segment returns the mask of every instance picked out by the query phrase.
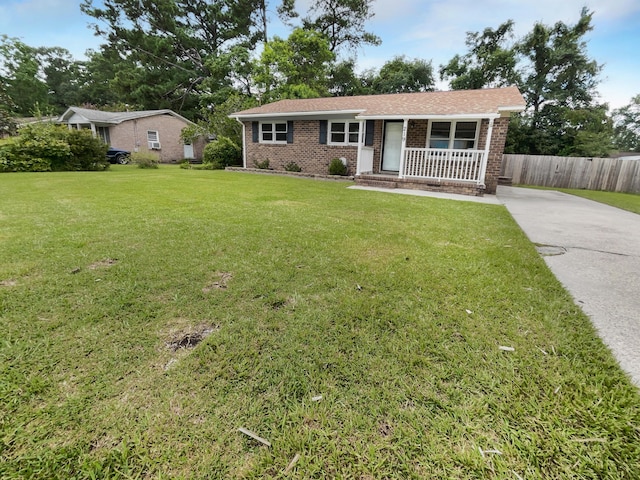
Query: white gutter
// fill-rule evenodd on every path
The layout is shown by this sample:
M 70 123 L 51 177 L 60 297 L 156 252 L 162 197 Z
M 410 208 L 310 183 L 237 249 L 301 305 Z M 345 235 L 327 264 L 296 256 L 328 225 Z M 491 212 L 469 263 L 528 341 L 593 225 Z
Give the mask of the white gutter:
M 483 159 L 481 164 L 479 180 L 478 181 L 481 186 L 486 187 L 485 182 L 486 170 L 488 162 L 488 157 L 490 150 L 493 129 L 494 123 L 494 118 L 490 118 L 488 128 L 487 137 Z
M 252 119 L 263 119 L 270 118 L 291 117 L 318 116 L 354 115 L 356 115 L 365 111 L 362 108 L 357 110 L 340 110 L 318 111 L 294 112 L 265 113 L 245 114 L 235 114 L 229 115 L 230 118 L 251 120 Z
M 360 119 L 359 126 L 359 135 L 358 139 L 357 158 L 356 170 L 355 175 L 360 175 L 361 171 L 361 165 L 362 147 L 364 143 L 364 137 L 365 121 Z
M 246 127 L 244 123 L 238 118 L 236 117 L 231 117 L 236 119 L 236 121 L 242 125 L 242 144 L 243 164 L 243 168 L 247 169 L 247 156 L 245 144 L 246 140 Z
M 492 119 L 500 118 L 500 114 L 490 113 L 482 113 L 478 114 L 452 114 L 446 115 L 422 114 L 410 115 L 400 114 L 392 115 L 394 114 L 384 115 L 359 115 L 355 117 L 358 120 L 396 120 L 400 118 L 410 120 L 465 120 Z

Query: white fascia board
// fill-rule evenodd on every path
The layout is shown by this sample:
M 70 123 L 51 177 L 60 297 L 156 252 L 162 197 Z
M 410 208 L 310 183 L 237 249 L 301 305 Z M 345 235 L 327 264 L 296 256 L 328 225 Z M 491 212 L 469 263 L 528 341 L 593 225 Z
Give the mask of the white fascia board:
M 240 120 L 259 120 L 263 119 L 286 118 L 292 119 L 313 117 L 324 118 L 331 116 L 332 117 L 339 117 L 352 116 L 356 119 L 358 114 L 364 112 L 365 110 L 360 109 L 358 110 L 340 110 L 320 111 L 298 112 L 274 113 L 263 113 L 239 115 L 233 114 L 228 117 Z
M 484 113 L 482 114 L 464 114 L 442 115 L 413 115 L 415 114 L 405 115 L 401 114 L 395 115 L 359 115 L 355 117 L 358 120 L 396 120 L 400 119 L 417 120 L 474 120 L 495 118 L 499 118 L 501 114 L 491 113 Z
M 521 112 L 525 110 L 526 106 L 519 105 L 517 106 L 503 106 L 498 108 L 499 113 L 500 112 Z

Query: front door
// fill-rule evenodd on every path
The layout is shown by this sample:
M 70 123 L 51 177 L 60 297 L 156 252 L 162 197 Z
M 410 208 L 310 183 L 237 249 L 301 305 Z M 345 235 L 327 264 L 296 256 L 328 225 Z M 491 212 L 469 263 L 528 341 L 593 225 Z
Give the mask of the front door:
M 382 159 L 382 170 L 384 171 L 399 172 L 400 161 L 402 146 L 402 142 L 403 122 L 397 122 L 387 121 L 385 124 L 384 139 Z
M 184 144 L 184 158 L 189 160 L 194 159 L 194 152 L 193 145 L 191 144 Z

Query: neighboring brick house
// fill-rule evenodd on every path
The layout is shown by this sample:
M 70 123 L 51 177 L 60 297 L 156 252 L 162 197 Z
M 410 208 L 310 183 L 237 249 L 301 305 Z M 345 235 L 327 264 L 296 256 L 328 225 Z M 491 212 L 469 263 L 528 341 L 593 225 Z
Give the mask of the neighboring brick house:
M 201 139 L 189 144 L 184 143 L 180 135 L 183 128 L 193 124 L 189 120 L 170 110 L 158 110 L 123 112 L 107 112 L 70 106 L 59 119 L 60 123 L 68 124 L 70 128 L 85 129 L 91 129 L 94 135 L 101 137 L 110 146 L 135 152 L 155 152 L 159 157 L 161 162 L 175 162 L 185 159 L 201 159 L 205 141 Z
M 230 115 L 243 123 L 243 154 L 244 168 L 250 168 L 268 159 L 270 168 L 284 170 L 285 165 L 294 162 L 306 173 L 327 174 L 331 159 L 340 158 L 347 165 L 349 173 L 360 184 L 423 189 L 476 195 L 495 193 L 503 154 L 510 114 L 525 110 L 525 101 L 516 87 L 490 89 L 284 100 L 243 111 Z

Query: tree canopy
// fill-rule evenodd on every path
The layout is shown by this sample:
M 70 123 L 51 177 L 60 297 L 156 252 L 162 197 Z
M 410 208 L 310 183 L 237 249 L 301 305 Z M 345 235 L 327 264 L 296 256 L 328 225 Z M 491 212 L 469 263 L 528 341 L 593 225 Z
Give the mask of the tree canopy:
M 432 61 L 398 55 L 374 69 L 357 72 L 357 53 L 363 46 L 380 44 L 380 38 L 366 27 L 374 15 L 374 0 L 318 0 L 310 4 L 287 0 L 82 0 L 80 9 L 96 22 L 93 29 L 106 42 L 96 51 L 87 51 L 87 61 L 75 61 L 67 50 L 57 47 L 32 47 L 17 39 L 0 36 L 0 126 L 3 132 L 13 131 L 13 117 L 31 115 L 35 110 L 59 113 L 72 104 L 110 110 L 170 108 L 201 124 L 200 131 L 238 138 L 239 129 L 220 118 L 231 108 L 289 98 L 427 91 L 436 89 Z M 599 103 L 597 89 L 602 66 L 588 55 L 586 37 L 592 30 L 592 12 L 584 8 L 575 24 L 559 22 L 549 26 L 538 22 L 523 38 L 514 38 L 515 25 L 512 20 L 465 35 L 466 52 L 459 52 L 436 72 L 453 89 L 471 89 L 517 85 L 528 103 L 525 112 L 512 118 L 507 146 L 507 152 L 573 155 L 607 155 L 612 149 L 639 150 L 638 96 L 627 106 L 609 114 L 607 105 Z M 268 36 L 270 14 L 275 11 L 290 29 L 286 38 Z

